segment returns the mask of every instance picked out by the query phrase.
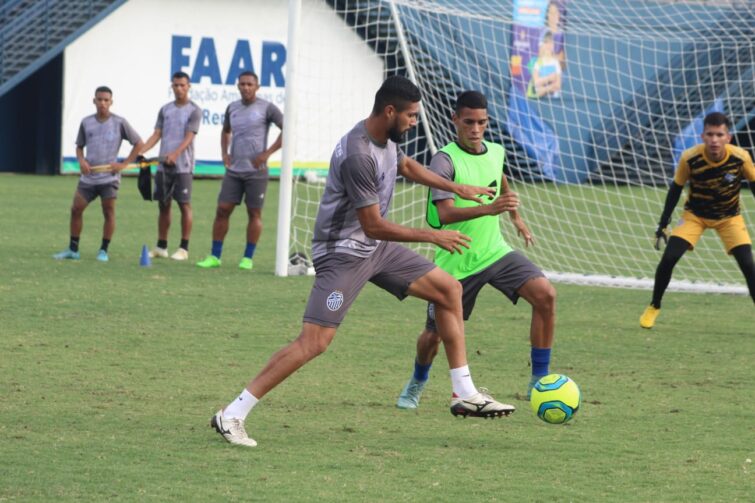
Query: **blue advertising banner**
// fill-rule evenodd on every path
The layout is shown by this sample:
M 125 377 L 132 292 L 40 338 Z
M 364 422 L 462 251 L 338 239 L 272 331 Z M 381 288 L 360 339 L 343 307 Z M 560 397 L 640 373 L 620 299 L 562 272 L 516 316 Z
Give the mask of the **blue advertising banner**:
M 554 180 L 564 180 L 560 167 L 559 143 L 554 131 L 540 115 L 536 105 L 529 100 L 560 98 L 563 76 L 566 66 L 566 57 L 564 31 L 566 24 L 566 0 L 514 0 L 510 66 L 512 83 L 510 91 L 507 126 L 513 137 L 538 163 L 543 177 Z

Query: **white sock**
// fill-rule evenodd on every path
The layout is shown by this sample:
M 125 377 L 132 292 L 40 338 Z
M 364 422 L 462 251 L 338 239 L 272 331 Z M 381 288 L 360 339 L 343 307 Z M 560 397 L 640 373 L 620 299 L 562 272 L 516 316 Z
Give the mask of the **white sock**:
M 454 394 L 461 398 L 468 398 L 474 395 L 478 392 L 472 380 L 468 365 L 465 366 L 449 370 Z
M 240 419 L 245 420 L 246 417 L 259 400 L 246 389 L 244 389 L 240 395 L 224 409 L 223 416 L 230 419 Z

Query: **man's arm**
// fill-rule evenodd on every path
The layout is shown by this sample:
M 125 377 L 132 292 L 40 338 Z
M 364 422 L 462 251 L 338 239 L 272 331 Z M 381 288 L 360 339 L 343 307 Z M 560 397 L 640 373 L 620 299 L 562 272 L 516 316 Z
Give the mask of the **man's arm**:
M 495 189 L 488 187 L 478 187 L 458 184 L 441 177 L 411 158 L 404 156 L 399 164 L 398 168 L 399 174 L 410 180 L 426 186 L 454 193 L 465 199 L 483 203 L 479 196 L 495 196 Z
M 232 132 L 229 126 L 228 130 L 224 127 L 221 133 L 221 150 L 223 163 L 225 168 L 229 168 L 231 164 L 231 158 L 229 152 L 229 148 L 232 137 Z
M 76 150 L 76 154 L 77 158 L 80 168 L 81 174 L 87 175 L 91 173 L 91 169 L 90 165 L 86 159 L 84 155 L 84 148 L 77 145 Z
M 658 251 L 660 248 L 660 240 L 667 242 L 667 237 L 664 229 L 668 226 L 673 211 L 677 204 L 683 190 L 683 186 L 678 184 L 674 181 L 671 185 L 667 194 L 663 210 L 655 235 L 656 236 L 655 247 Z
M 187 131 L 180 145 L 172 152 L 167 155 L 164 160 L 164 164 L 171 166 L 176 164 L 177 159 L 180 155 L 192 142 L 196 134 L 192 131 Z
M 518 205 L 513 210 L 509 210 L 509 216 L 512 223 L 517 231 L 517 235 L 522 237 L 525 242 L 525 247 L 527 247 L 534 244 L 534 237 L 521 217 L 517 209 Z M 502 195 L 511 192 L 506 176 L 502 173 L 501 184 L 501 189 Z
M 254 158 L 253 163 L 255 168 L 259 168 L 262 164 L 266 163 L 269 157 L 275 152 L 281 148 L 282 144 L 282 130 L 273 144 L 267 149 Z
M 142 155 L 151 149 L 160 141 L 161 137 L 161 129 L 156 128 L 151 136 L 147 140 L 147 141 L 143 143 L 141 150 L 138 154 Z
M 434 244 L 452 253 L 462 253 L 462 247 L 469 248 L 468 242 L 472 240 L 467 236 L 457 231 L 420 229 L 407 227 L 391 222 L 382 218 L 377 203 L 356 209 L 361 226 L 367 237 L 378 240 L 401 242 L 425 242 Z

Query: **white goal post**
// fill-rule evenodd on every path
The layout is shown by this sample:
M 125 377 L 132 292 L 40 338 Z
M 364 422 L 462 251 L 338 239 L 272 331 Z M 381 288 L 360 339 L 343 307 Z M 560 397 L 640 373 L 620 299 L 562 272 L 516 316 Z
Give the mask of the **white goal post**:
M 522 215 L 536 237 L 536 245 L 524 252 L 554 280 L 631 288 L 650 288 L 660 253 L 652 248 L 654 233 L 680 151 L 699 141 L 702 116 L 713 109 L 726 112 L 733 121 L 735 142 L 751 150 L 755 136 L 755 11 L 743 1 L 499 0 L 290 0 L 291 20 L 287 74 L 284 139 L 276 275 L 288 275 L 291 255 L 309 256 L 313 224 L 329 158 L 336 141 L 371 110 L 373 95 L 386 75 L 401 74 L 411 78 L 423 92 L 421 121 L 402 149 L 426 165 L 434 150 L 454 139 L 450 117 L 455 96 L 464 89 L 483 91 L 489 101 L 489 139 L 506 146 L 508 176 L 522 201 Z M 716 235 L 708 232 L 676 268 L 670 289 L 711 292 L 747 293 L 744 281 L 733 259 L 726 256 Z M 408 226 L 423 227 L 426 189 L 399 180 L 389 218 Z M 746 189 L 741 196 L 744 216 L 753 231 L 755 203 Z M 500 219 L 506 239 L 516 248 L 523 246 L 506 217 Z M 431 247 L 416 245 L 415 249 L 431 257 Z M 682 211 L 683 200 L 678 204 L 672 226 Z M 306 176 L 291 177 L 292 168 Z M 293 151 L 293 136 L 300 151 Z

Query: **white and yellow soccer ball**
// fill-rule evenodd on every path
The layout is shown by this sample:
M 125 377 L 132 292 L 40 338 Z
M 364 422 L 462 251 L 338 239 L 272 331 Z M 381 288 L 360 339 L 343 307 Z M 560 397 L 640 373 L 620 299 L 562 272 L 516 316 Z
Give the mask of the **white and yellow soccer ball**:
M 579 388 L 575 382 L 567 376 L 559 374 L 550 374 L 538 380 L 531 391 L 530 401 L 533 410 L 538 417 L 549 424 L 560 424 L 568 422 L 577 412 L 580 406 L 581 396 Z

